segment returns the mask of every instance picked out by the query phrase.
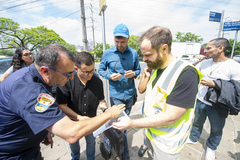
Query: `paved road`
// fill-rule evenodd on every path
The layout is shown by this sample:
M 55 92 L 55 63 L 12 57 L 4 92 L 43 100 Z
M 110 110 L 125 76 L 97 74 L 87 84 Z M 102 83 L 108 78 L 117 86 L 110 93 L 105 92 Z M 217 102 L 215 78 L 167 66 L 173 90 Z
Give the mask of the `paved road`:
M 240 116 L 229 116 L 227 119 L 223 134 L 222 140 L 216 152 L 216 160 L 240 160 Z M 190 144 L 185 145 L 181 153 L 180 158 L 182 160 L 204 160 L 205 151 L 206 145 L 206 140 L 209 135 L 209 131 L 210 129 L 208 120 L 205 124 L 201 137 L 198 143 L 194 145 Z M 41 151 L 43 156 L 45 160 L 69 160 L 71 159 L 69 146 L 67 142 L 56 136 L 52 139 L 54 140 L 54 145 L 53 150 L 48 146 L 41 145 Z M 129 129 L 128 132 L 128 141 L 130 156 L 130 160 L 150 160 L 151 158 L 149 154 L 145 154 L 143 158 L 138 157 L 137 153 L 139 148 L 143 142 L 143 131 L 140 129 Z M 131 119 L 137 118 L 141 117 L 142 104 L 144 99 L 144 94 L 139 94 L 138 101 L 133 107 L 130 116 Z M 81 160 L 86 160 L 85 145 L 85 140 L 83 137 L 80 141 L 81 147 Z M 97 141 L 96 148 L 96 155 L 95 160 L 103 160 L 99 150 L 99 140 L 97 137 L 96 143 Z M 137 86 L 139 82 L 139 79 L 135 81 Z M 99 110 L 98 114 L 102 113 Z

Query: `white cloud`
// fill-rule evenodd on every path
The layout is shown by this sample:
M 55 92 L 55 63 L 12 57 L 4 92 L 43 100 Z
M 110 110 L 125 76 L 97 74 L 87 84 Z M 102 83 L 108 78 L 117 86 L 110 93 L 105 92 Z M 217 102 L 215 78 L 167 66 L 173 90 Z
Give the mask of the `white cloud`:
M 155 25 L 159 25 L 171 29 L 174 38 L 177 32 L 191 32 L 202 37 L 205 43 L 218 36 L 219 23 L 213 22 L 209 22 L 209 11 L 221 12 L 225 9 L 224 20 L 230 20 L 235 21 L 239 20 L 240 10 L 239 12 L 240 4 L 237 0 L 225 0 L 222 2 L 216 1 L 198 0 L 194 1 L 190 0 L 175 0 L 171 1 L 159 0 L 130 0 L 107 0 L 107 8 L 105 12 L 105 22 L 106 40 L 108 44 L 113 44 L 113 31 L 115 26 L 120 23 L 124 23 L 129 27 L 130 35 L 140 35 L 149 28 Z M 3 17 L 11 18 L 15 21 L 22 25 L 20 27 L 35 27 L 43 25 L 47 25 L 47 28 L 52 29 L 62 37 L 66 41 L 71 44 L 82 45 L 82 27 L 81 23 L 80 12 L 70 16 L 73 13 L 80 9 L 80 2 L 75 0 L 47 0 L 49 1 L 44 1 L 34 4 L 29 4 L 15 9 L 17 10 L 8 10 L 0 12 Z M 102 43 L 102 17 L 98 15 L 99 9 L 99 4 L 94 2 L 93 2 L 95 38 L 95 42 Z M 90 0 L 84 0 L 87 30 L 87 36 L 89 41 L 93 40 L 92 36 L 91 21 L 90 17 L 91 13 L 89 7 Z M 225 33 L 226 38 L 234 38 L 235 31 Z M 19 0 L 18 4 L 24 2 Z M 3 7 L 9 7 L 9 5 Z

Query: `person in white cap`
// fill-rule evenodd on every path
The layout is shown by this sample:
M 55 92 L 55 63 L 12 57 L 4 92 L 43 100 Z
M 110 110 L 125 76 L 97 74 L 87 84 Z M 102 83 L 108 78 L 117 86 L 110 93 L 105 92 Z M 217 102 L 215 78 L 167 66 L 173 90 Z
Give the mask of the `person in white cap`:
M 111 105 L 116 104 L 125 104 L 126 109 L 125 110 L 126 114 L 129 115 L 132 107 L 136 101 L 136 90 L 134 80 L 140 73 L 141 70 L 138 56 L 137 51 L 131 48 L 127 45 L 129 38 L 129 31 L 126 25 L 120 24 L 115 27 L 113 34 L 114 38 L 115 46 L 105 51 L 102 57 L 101 64 L 100 62 L 98 73 L 104 78 L 109 80 L 109 84 L 110 100 Z M 124 147 L 124 152 L 121 159 L 129 159 L 128 147 L 127 140 L 127 132 L 125 132 Z

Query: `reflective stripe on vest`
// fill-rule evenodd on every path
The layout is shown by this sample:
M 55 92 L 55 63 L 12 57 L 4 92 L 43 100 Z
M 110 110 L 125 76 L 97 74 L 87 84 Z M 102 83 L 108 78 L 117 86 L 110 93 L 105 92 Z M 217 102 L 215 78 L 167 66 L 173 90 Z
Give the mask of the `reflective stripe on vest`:
M 155 71 L 151 76 L 148 85 L 146 94 L 145 103 L 145 107 L 144 112 L 145 116 L 150 116 L 165 111 L 166 100 L 168 95 L 169 95 L 174 87 L 177 80 L 183 69 L 189 65 L 180 60 L 176 59 L 165 69 L 161 76 L 158 80 L 153 89 L 152 86 L 152 82 L 156 77 L 157 73 Z M 188 137 L 191 124 L 193 118 L 193 114 L 194 110 L 189 108 L 188 111 L 174 124 L 158 128 L 149 128 L 145 130 L 146 136 L 160 149 L 165 152 L 172 154 L 178 153 L 182 149 L 185 142 Z M 200 81 L 201 73 L 198 70 L 199 78 L 199 83 Z

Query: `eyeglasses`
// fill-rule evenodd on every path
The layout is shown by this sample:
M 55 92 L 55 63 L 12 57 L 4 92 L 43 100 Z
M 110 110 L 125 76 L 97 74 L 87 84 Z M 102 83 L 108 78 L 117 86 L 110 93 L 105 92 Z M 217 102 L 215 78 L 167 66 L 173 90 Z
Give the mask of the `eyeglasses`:
M 25 56 L 28 57 L 32 55 L 31 51 L 30 53 L 26 53 L 21 56 Z
M 44 66 L 50 69 L 58 72 L 68 77 L 66 78 L 69 79 L 73 73 L 75 71 L 68 73 L 70 74 L 64 73 L 53 68 L 45 65 Z
M 217 48 L 221 46 L 215 46 L 213 47 L 206 47 L 205 50 L 209 50 L 213 48 Z
M 82 72 L 81 70 L 81 74 L 85 75 L 92 74 L 93 74 L 93 73 L 95 69 L 95 67 L 93 70 L 89 71 Z

